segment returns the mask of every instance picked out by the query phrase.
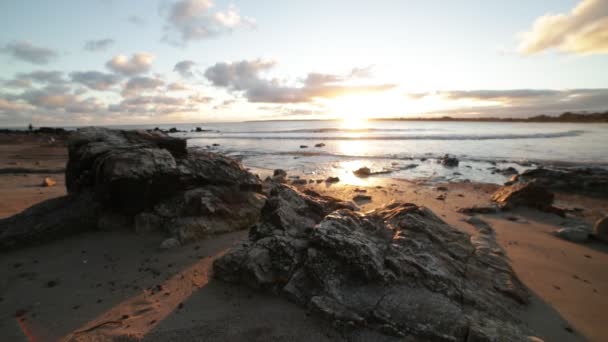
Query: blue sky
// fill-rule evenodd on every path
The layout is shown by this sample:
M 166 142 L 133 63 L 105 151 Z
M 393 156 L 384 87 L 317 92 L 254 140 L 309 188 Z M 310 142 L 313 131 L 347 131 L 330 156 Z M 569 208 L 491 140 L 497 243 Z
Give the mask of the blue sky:
M 80 123 L 84 124 L 223 121 L 230 120 L 329 118 L 353 116 L 372 117 L 440 115 L 467 116 L 518 116 L 559 113 L 565 110 L 608 110 L 608 104 L 600 100 L 608 97 L 608 42 L 604 41 L 608 27 L 608 2 L 604 0 L 482 1 L 286 1 L 136 0 L 44 1 L 24 0 L 1 2 L 0 61 L 0 125 L 18 125 L 32 121 L 48 124 Z M 90 86 L 75 82 L 71 72 L 95 71 L 115 80 L 108 86 Z M 59 71 L 62 80 L 32 81 L 26 74 L 38 71 Z M 188 78 L 173 70 L 177 62 L 191 60 L 194 75 Z M 137 72 L 128 69 L 130 57 L 145 53 L 148 57 Z M 104 39 L 110 42 L 95 51 L 84 50 L 85 42 Z M 107 64 L 118 55 L 127 56 L 112 68 Z M 140 85 L 128 91 L 124 89 L 133 77 Z M 180 84 L 188 90 L 168 91 L 170 84 Z M 17 80 L 29 79 L 31 84 L 14 86 Z

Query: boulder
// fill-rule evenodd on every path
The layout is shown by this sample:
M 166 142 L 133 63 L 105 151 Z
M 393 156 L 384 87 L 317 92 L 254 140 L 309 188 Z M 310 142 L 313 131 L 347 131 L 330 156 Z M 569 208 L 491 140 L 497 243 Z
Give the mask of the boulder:
M 340 182 L 340 178 L 338 177 L 330 177 L 332 176 L 328 177 L 325 181 L 327 183 L 336 183 Z
M 242 167 L 239 162 L 218 154 L 187 148 L 185 140 L 168 136 L 160 131 L 128 131 L 99 128 L 82 128 L 71 134 L 68 140 L 69 159 L 67 164 L 65 177 L 68 197 L 35 207 L 21 215 L 0 221 L 0 245 L 20 245 L 32 240 L 60 237 L 70 232 L 97 229 L 114 229 L 122 226 L 133 228 L 139 233 L 161 230 L 185 241 L 215 233 L 249 228 L 256 221 L 264 201 L 260 180 Z M 51 217 L 50 208 L 57 212 L 57 217 Z M 83 223 L 76 228 L 71 221 Z M 175 221 L 178 215 L 183 221 Z
M 608 216 L 606 216 L 596 222 L 593 229 L 593 233 L 596 238 L 603 241 L 608 242 Z
M 365 167 L 361 167 L 353 172 L 357 177 L 367 177 L 371 175 L 371 171 L 369 168 Z
M 436 341 L 480 340 L 522 341 L 530 334 L 518 317 L 518 312 L 528 301 L 527 291 L 514 273 L 496 240 L 492 228 L 479 228 L 476 235 L 470 236 L 448 225 L 428 209 L 409 203 L 393 203 L 364 215 L 342 207 L 339 201 L 300 193 L 288 186 L 277 184 L 271 191 L 259 221 L 250 231 L 249 240 L 214 261 L 214 276 L 225 281 L 244 284 L 251 287 L 278 293 L 340 326 L 356 329 L 365 327 L 394 336 Z
M 525 206 L 540 209 L 545 209 L 551 207 L 554 199 L 554 194 L 550 192 L 544 187 L 533 182 L 531 183 L 520 183 L 508 186 L 504 186 L 498 189 L 492 196 L 492 201 L 496 202 L 501 209 L 511 209 L 518 206 Z
M 327 146 L 323 143 L 318 143 L 314 145 L 316 148 L 319 148 Z
M 440 158 L 439 161 L 441 165 L 448 167 L 457 167 L 459 164 L 459 160 L 455 157 L 451 157 L 447 154 Z

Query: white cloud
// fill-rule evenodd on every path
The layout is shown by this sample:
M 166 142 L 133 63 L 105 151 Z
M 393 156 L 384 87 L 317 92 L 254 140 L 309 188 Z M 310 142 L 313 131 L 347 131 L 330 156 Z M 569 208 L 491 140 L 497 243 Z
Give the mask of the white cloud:
M 154 78 L 138 76 L 132 78 L 126 83 L 122 92 L 122 95 L 126 97 L 137 95 L 143 92 L 153 91 L 160 87 L 164 85 L 164 81 L 158 78 Z
M 533 54 L 555 48 L 568 53 L 585 54 L 608 53 L 608 0 L 582 0 L 569 14 L 547 14 L 538 18 L 529 31 L 523 33 L 519 50 L 525 54 Z
M 255 26 L 255 22 L 252 18 L 243 17 L 235 6 L 231 6 L 223 11 L 219 10 L 213 11 L 214 4 L 212 0 L 180 0 L 171 4 L 167 12 L 167 21 L 164 40 L 183 45 L 190 41 L 202 40 L 228 33 L 237 28 L 244 27 L 251 27 Z M 177 34 L 177 39 L 173 36 Z
M 310 73 L 302 80 L 300 85 L 294 86 L 275 78 L 265 78 L 263 74 L 276 66 L 275 62 L 258 59 L 250 61 L 246 60 L 232 63 L 220 62 L 208 68 L 205 72 L 205 76 L 214 86 L 226 88 L 234 92 L 242 93 L 249 102 L 284 103 L 293 103 L 310 102 L 317 98 L 331 98 L 351 93 L 384 91 L 396 87 L 392 84 L 368 85 L 353 86 L 343 83 L 360 77 L 359 69 L 355 69 L 346 75 Z
M 3 47 L 0 51 L 2 53 L 8 54 L 19 60 L 38 65 L 48 64 L 51 60 L 57 56 L 56 52 L 50 49 L 33 45 L 29 42 L 25 41 L 16 41 L 8 44 Z
M 106 63 L 107 68 L 115 72 L 122 74 L 126 76 L 132 76 L 140 74 L 147 73 L 150 69 L 155 57 L 149 53 L 142 52 L 133 54 L 130 58 L 124 55 L 118 55 L 114 57 Z

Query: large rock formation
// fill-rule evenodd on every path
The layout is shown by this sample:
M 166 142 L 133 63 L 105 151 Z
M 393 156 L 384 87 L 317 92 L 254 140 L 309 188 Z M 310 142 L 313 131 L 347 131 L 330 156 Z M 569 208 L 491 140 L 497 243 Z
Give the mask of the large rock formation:
M 552 206 L 554 198 L 554 194 L 550 192 L 545 188 L 532 181 L 531 183 L 519 183 L 508 186 L 504 186 L 498 189 L 492 196 L 492 201 L 496 202 L 501 209 L 511 209 L 520 206 L 525 206 L 540 209 L 550 208 Z
M 249 241 L 233 249 L 214 263 L 214 271 L 217 278 L 279 293 L 345 327 L 367 327 L 393 336 L 408 336 L 423 340 L 444 341 L 520 341 L 526 339 L 526 330 L 516 317 L 518 308 L 527 302 L 527 292 L 510 267 L 489 226 L 478 227 L 478 234 L 470 236 L 448 225 L 426 208 L 407 203 L 394 203 L 364 215 L 345 207 L 343 203 L 311 193 L 301 194 L 286 185 L 274 184 L 259 221 L 251 230 Z
M 512 180 L 522 182 L 529 182 L 533 181 L 542 186 L 554 191 L 574 193 L 580 193 L 600 197 L 608 197 L 608 170 L 601 168 L 552 169 L 544 168 L 527 170 Z
M 38 205 L 14 217 L 0 221 L 0 248 L 92 229 L 134 228 L 139 232 L 162 230 L 178 238 L 183 242 L 215 233 L 249 228 L 257 219 L 264 200 L 259 179 L 247 171 L 235 160 L 216 154 L 186 148 L 186 141 L 153 131 L 125 131 L 100 128 L 84 128 L 73 133 L 68 140 L 69 158 L 66 170 L 66 185 L 69 196 Z M 85 219 L 77 220 L 77 215 L 84 215 Z

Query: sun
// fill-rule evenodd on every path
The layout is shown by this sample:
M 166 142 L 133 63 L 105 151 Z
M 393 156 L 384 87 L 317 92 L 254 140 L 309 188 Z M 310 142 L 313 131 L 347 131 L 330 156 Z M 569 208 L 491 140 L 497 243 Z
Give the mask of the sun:
M 399 104 L 391 94 L 381 93 L 359 93 L 341 96 L 333 99 L 329 102 L 330 113 L 343 121 L 343 127 L 351 129 L 365 128 L 367 120 L 371 118 L 388 117 L 394 116 L 402 109 L 403 101 Z

